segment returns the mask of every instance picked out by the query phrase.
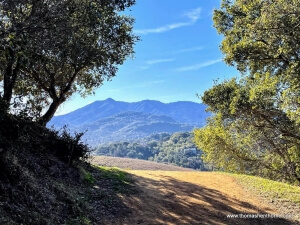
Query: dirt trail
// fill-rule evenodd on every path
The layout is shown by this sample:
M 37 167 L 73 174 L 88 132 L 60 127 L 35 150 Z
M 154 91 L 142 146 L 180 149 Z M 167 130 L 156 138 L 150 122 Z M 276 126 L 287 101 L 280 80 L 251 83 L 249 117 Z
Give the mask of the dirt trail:
M 134 195 L 122 197 L 125 204 L 134 212 L 120 221 L 115 221 L 114 224 L 126 224 L 130 225 L 137 224 L 147 225 L 154 224 L 192 224 L 256 224 L 294 224 L 284 219 L 273 219 L 267 218 L 261 219 L 227 218 L 227 215 L 236 214 L 281 214 L 267 205 L 259 199 L 246 192 L 243 188 L 238 185 L 232 177 L 222 174 L 210 172 L 169 171 L 148 171 L 130 170 L 126 172 L 132 173 L 140 193 Z

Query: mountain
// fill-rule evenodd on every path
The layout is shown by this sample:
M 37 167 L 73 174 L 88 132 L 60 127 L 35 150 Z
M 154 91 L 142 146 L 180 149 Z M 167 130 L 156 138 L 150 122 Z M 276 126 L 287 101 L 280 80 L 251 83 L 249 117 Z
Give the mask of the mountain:
M 146 100 L 132 103 L 117 101 L 110 98 L 102 101 L 96 101 L 84 107 L 67 114 L 59 116 L 55 116 L 49 124 L 57 126 L 62 126 L 66 124 L 76 126 L 95 121 L 123 112 L 129 111 L 136 112 L 141 112 L 149 114 L 162 115 L 166 115 L 171 117 L 180 123 L 186 123 L 200 126 L 204 125 L 209 114 L 205 112 L 206 107 L 207 106 L 203 104 L 185 101 L 181 101 L 172 103 L 163 103 L 158 101 L 150 100 Z
M 50 122 L 48 126 L 53 126 L 56 128 L 61 128 L 66 124 L 71 131 L 83 132 L 87 130 L 84 136 L 88 144 L 93 146 L 103 142 L 132 140 L 136 139 L 143 138 L 154 133 L 166 132 L 171 133 L 177 132 L 190 131 L 195 127 L 200 127 L 204 125 L 207 117 L 211 114 L 205 112 L 206 105 L 202 104 L 185 101 L 170 103 L 163 103 L 158 101 L 146 100 L 132 103 L 117 101 L 110 98 L 103 101 L 97 101 L 77 110 L 67 114 L 59 116 L 55 116 Z

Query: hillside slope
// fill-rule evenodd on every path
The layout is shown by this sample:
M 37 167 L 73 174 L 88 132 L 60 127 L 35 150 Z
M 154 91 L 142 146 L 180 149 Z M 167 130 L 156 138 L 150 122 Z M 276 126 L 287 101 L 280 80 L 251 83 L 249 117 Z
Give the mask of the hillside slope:
M 86 132 L 84 136 L 84 140 L 86 140 L 89 145 L 94 146 L 100 143 L 106 142 L 119 141 L 128 141 L 140 139 L 148 136 L 154 133 L 164 133 L 162 132 L 172 133 L 182 131 L 191 131 L 194 127 L 190 125 L 184 124 L 180 124 L 170 117 L 162 115 L 147 114 L 139 112 L 124 112 L 112 116 L 89 123 L 87 123 L 76 128 L 70 129 L 73 131 Z
M 83 225 L 94 224 L 101 225 L 118 217 L 122 217 L 131 211 L 121 202 L 120 195 L 134 191 L 131 181 L 124 172 L 94 167 L 84 162 L 88 155 L 89 149 L 80 142 L 79 136 L 71 137 L 65 132 L 60 133 L 45 128 L 27 120 L 3 113 L 0 108 L 0 218 L 0 224 L 15 225 L 19 224 L 30 225 L 58 225 L 62 224 Z

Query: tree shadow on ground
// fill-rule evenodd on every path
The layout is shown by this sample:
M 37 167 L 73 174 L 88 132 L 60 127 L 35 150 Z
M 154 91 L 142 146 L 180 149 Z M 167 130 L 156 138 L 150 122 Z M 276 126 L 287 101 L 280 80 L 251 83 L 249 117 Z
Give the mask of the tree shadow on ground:
M 145 225 L 156 224 L 213 224 L 265 224 L 279 225 L 290 224 L 300 224 L 281 218 L 228 218 L 228 215 L 253 214 L 267 215 L 272 210 L 268 208 L 260 209 L 246 201 L 236 199 L 227 196 L 217 190 L 208 188 L 203 186 L 175 179 L 169 176 L 159 176 L 159 180 L 133 175 L 134 180 L 136 180 L 138 188 L 143 191 L 126 199 L 126 204 L 133 210 L 133 214 L 123 220 L 118 224 L 141 224 Z

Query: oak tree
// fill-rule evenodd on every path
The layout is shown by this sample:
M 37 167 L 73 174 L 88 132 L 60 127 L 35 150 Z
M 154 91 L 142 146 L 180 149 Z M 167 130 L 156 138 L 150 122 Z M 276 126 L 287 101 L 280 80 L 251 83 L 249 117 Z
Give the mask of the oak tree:
M 257 174 L 277 179 L 285 179 L 291 182 L 300 182 L 300 131 L 299 127 L 300 99 L 300 62 L 299 58 L 300 50 L 300 0 L 291 1 L 253 0 L 249 1 L 241 0 L 232 1 L 222 0 L 221 9 L 214 11 L 214 23 L 218 32 L 225 36 L 220 47 L 225 56 L 225 62 L 236 67 L 243 76 L 239 79 L 234 79 L 215 85 L 202 96 L 203 101 L 214 114 L 205 128 L 195 130 L 195 138 L 198 145 L 205 153 L 205 159 L 223 169 Z
M 138 38 L 132 33 L 134 18 L 119 13 L 134 4 L 134 0 L 111 1 L 107 0 L 77 0 L 55 1 L 21 0 L 11 1 L 5 0 L 0 2 L 2 21 L 0 34 L 4 43 L 1 50 L 0 55 L 3 60 L 3 66 L 0 70 L 1 79 L 3 83 L 3 99 L 10 103 L 13 95 L 25 97 L 26 104 L 35 115 L 37 120 L 44 125 L 52 118 L 58 107 L 75 93 L 79 92 L 82 96 L 92 93 L 94 89 L 102 85 L 103 81 L 111 79 L 116 74 L 118 66 L 134 53 L 133 47 Z

